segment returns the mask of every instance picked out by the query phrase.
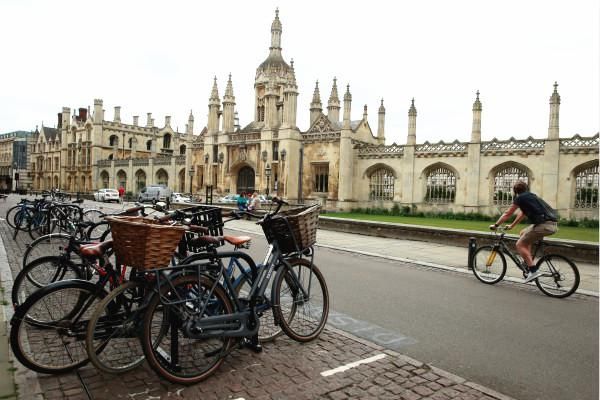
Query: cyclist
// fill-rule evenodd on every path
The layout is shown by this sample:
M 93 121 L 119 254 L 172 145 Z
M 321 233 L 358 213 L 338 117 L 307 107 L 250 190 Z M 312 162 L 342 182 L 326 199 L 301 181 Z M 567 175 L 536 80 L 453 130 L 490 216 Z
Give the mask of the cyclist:
M 541 274 L 537 270 L 533 262 L 533 258 L 531 254 L 531 247 L 534 242 L 541 239 L 545 236 L 552 235 L 558 230 L 557 225 L 557 216 L 555 211 L 544 201 L 529 190 L 528 186 L 524 181 L 518 180 L 513 187 L 514 194 L 513 203 L 496 222 L 495 224 L 490 225 L 490 229 L 494 230 L 504 222 L 508 220 L 519 208 L 521 212 L 510 225 L 507 225 L 506 229 L 510 230 L 522 220 L 527 217 L 533 224 L 520 231 L 520 237 L 516 244 L 516 249 L 523 259 L 523 266 L 528 268 L 528 273 L 525 279 L 525 283 L 529 282 L 538 278 Z

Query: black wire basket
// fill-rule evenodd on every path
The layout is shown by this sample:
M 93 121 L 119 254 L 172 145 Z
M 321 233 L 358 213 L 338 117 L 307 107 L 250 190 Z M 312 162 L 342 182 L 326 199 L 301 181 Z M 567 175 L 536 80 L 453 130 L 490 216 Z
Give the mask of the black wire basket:
M 320 205 L 312 205 L 314 206 L 305 207 L 284 211 L 278 214 L 269 220 L 263 222 L 262 227 L 268 242 L 271 243 L 276 242 L 282 253 L 300 252 L 312 246 L 316 243 L 316 237 L 318 225 L 318 220 L 320 209 Z

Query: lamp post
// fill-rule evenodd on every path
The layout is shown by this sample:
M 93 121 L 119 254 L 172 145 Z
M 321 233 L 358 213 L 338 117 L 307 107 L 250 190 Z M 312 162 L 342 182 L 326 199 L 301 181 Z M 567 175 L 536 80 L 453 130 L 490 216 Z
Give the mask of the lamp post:
M 282 149 L 280 152 L 281 167 L 279 173 L 279 180 L 277 190 L 277 195 L 281 197 L 283 196 L 283 192 L 286 188 L 282 185 L 286 182 L 284 182 L 285 170 L 285 162 L 287 153 L 285 149 Z M 280 182 L 282 187 L 281 194 L 279 190 Z
M 271 172 L 271 168 L 269 164 L 266 164 L 265 171 L 265 175 L 267 179 L 267 184 L 266 193 L 267 197 L 269 194 L 270 180 Z
M 193 178 L 195 171 L 195 169 L 193 165 L 191 165 L 189 171 L 190 183 L 189 188 L 190 186 L 190 197 L 192 194 L 192 184 Z

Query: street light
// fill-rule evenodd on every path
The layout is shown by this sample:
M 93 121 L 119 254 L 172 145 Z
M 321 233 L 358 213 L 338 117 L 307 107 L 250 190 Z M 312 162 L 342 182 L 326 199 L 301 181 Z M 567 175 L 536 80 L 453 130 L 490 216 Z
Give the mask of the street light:
M 195 171 L 195 167 L 192 165 L 189 170 L 190 183 L 189 188 L 190 186 L 190 197 L 192 194 L 192 182 Z
M 271 172 L 271 168 L 269 164 L 267 164 L 265 168 L 265 173 L 267 180 L 267 184 L 266 193 L 267 197 L 269 194 L 270 180 Z

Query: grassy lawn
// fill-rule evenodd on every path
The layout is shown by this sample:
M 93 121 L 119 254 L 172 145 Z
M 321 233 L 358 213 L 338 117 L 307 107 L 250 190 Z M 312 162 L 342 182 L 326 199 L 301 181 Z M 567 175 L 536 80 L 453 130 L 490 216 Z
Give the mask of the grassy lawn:
M 323 216 L 342 218 L 406 224 L 427 226 L 456 229 L 461 229 L 477 231 L 489 232 L 489 226 L 492 222 L 481 221 L 459 220 L 398 216 L 349 213 L 328 213 Z M 559 231 L 551 237 L 564 239 L 586 241 L 599 243 L 599 230 L 596 228 L 588 228 L 561 226 L 559 224 Z M 515 234 L 528 225 L 522 224 L 514 228 L 510 233 Z

